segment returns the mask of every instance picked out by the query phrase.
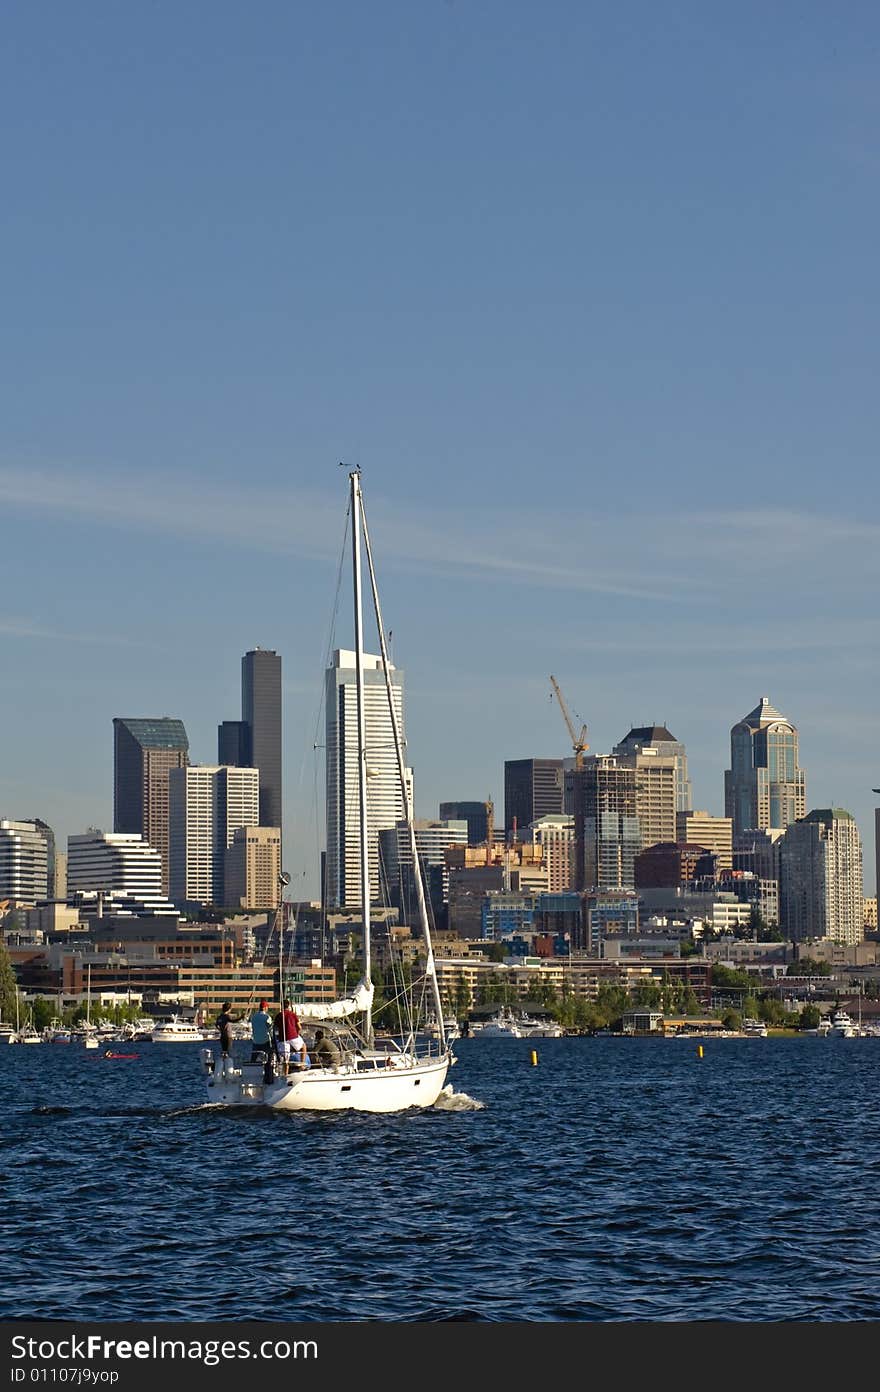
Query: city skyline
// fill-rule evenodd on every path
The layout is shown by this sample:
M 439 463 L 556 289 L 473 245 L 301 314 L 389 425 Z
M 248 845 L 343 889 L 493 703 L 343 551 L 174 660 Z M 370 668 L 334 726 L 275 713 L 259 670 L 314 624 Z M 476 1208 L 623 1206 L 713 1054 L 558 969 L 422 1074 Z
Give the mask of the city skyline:
M 158 6 L 145 26 L 125 7 L 95 14 L 12 5 L 0 70 L 10 129 L 5 264 L 0 504 L 6 524 L 0 566 L 0 725 L 9 731 L 0 773 L 2 814 L 46 819 L 59 837 L 112 820 L 106 721 L 119 711 L 169 712 L 185 722 L 195 762 L 215 763 L 217 725 L 239 711 L 236 655 L 262 645 L 284 656 L 284 860 L 295 885 L 314 895 L 323 815 L 313 798 L 317 717 L 327 652 L 352 644 L 348 630 L 328 642 L 346 499 L 340 460 L 363 467 L 393 657 L 407 673 L 409 751 L 419 816 L 436 816 L 440 801 L 493 799 L 501 820 L 503 761 L 570 754 L 548 679 L 554 673 L 594 752 L 610 753 L 628 729 L 663 723 L 687 746 L 695 807 L 721 814 L 731 725 L 764 694 L 797 723 L 810 807 L 845 806 L 870 847 L 880 769 L 870 767 L 880 666 L 875 599 L 880 553 L 874 230 L 880 206 L 871 141 L 876 100 L 872 60 L 880 13 L 858 4 L 846 18 L 809 0 L 799 16 L 748 4 L 726 15 L 688 2 L 673 17 L 641 0 L 624 13 L 561 0 L 547 13 L 521 0 L 466 5 L 275 7 L 268 26 L 221 0 L 210 16 Z

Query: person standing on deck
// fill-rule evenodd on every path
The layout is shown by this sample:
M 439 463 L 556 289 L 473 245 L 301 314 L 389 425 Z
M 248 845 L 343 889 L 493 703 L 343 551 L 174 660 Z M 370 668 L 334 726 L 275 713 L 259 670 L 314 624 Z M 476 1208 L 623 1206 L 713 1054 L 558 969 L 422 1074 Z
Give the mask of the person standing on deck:
M 216 1022 L 220 1036 L 221 1055 L 225 1058 L 230 1055 L 232 1039 L 231 1027 L 236 1020 L 231 1013 L 232 1005 L 231 1001 L 225 1001 L 222 1006 Z
M 295 1053 L 297 1057 L 296 1067 L 301 1068 L 309 1065 L 305 1041 L 301 1035 L 298 1017 L 292 1007 L 291 1000 L 285 999 L 282 1011 L 277 1012 L 274 1023 L 274 1033 L 280 1060 L 286 1074 L 291 1057 Z
M 251 1015 L 252 1049 L 251 1062 L 257 1062 L 257 1054 L 265 1054 L 267 1060 L 272 1056 L 272 1019 L 267 1009 L 268 1004 L 266 1000 L 261 999 L 258 1010 Z

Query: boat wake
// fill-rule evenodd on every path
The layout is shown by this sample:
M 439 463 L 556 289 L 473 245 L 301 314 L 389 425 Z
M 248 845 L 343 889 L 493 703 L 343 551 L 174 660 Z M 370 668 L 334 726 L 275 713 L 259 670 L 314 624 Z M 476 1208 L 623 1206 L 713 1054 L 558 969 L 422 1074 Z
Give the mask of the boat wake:
M 487 1104 L 463 1092 L 455 1092 L 450 1083 L 443 1088 L 434 1105 L 437 1109 L 452 1111 L 471 1111 L 484 1109 Z

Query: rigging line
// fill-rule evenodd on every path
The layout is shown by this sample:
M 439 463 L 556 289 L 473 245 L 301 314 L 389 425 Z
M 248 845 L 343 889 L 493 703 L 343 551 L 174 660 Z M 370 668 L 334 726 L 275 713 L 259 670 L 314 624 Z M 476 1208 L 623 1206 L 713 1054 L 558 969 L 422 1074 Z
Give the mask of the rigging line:
M 358 491 L 359 518 L 362 524 L 363 540 L 367 559 L 374 611 L 382 661 L 382 668 L 391 725 L 394 734 L 400 787 L 406 814 L 406 819 L 414 868 L 414 881 L 419 907 L 420 925 L 427 950 L 427 970 L 430 977 L 435 1011 L 437 1017 L 441 1051 L 446 1052 L 448 1048 L 443 1021 L 443 1014 L 430 928 L 425 901 L 424 889 L 414 827 L 414 813 L 404 765 L 404 743 L 402 723 L 398 718 L 393 695 L 386 641 L 370 538 L 362 494 Z

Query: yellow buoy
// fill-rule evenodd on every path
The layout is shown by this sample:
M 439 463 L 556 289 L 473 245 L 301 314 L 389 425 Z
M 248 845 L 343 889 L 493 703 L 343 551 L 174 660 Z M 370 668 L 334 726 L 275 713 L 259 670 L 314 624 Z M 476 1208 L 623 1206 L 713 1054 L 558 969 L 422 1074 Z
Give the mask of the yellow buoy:
M 703 1046 L 699 1044 L 698 1049 L 698 1057 L 701 1058 L 704 1056 Z
M 531 1059 L 532 1066 L 537 1066 L 538 1060 L 538 1055 L 536 1050 L 532 1050 L 530 1055 Z

